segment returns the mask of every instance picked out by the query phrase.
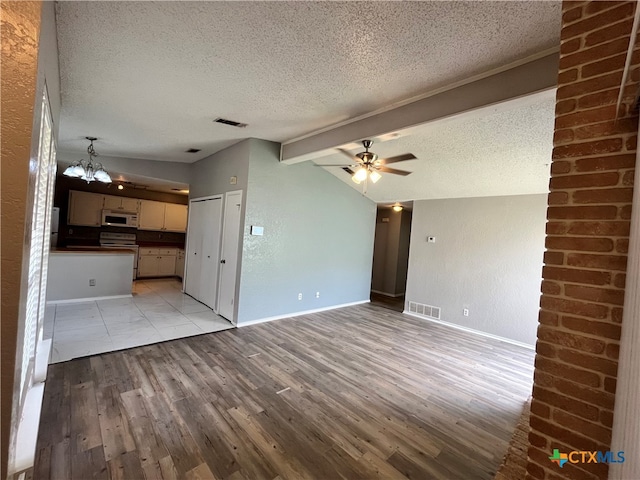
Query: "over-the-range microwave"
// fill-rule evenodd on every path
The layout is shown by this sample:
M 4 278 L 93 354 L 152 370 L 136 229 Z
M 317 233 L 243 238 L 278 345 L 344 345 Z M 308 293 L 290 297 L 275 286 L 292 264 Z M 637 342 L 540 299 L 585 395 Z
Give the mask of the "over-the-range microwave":
M 114 226 L 127 227 L 138 228 L 138 216 L 136 212 L 127 212 L 115 210 L 102 210 L 102 226 Z

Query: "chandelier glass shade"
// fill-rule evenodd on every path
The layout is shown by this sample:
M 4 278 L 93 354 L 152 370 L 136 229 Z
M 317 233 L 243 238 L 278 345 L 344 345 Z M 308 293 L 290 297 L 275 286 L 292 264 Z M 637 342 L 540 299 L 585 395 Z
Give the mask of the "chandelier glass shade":
M 97 155 L 93 146 L 93 141 L 98 139 L 94 137 L 85 137 L 91 142 L 87 149 L 89 160 L 87 161 L 83 159 L 72 163 L 63 173 L 66 176 L 83 179 L 88 183 L 94 181 L 98 181 L 104 183 L 111 183 L 112 179 L 99 161 L 94 163 L 94 159 Z

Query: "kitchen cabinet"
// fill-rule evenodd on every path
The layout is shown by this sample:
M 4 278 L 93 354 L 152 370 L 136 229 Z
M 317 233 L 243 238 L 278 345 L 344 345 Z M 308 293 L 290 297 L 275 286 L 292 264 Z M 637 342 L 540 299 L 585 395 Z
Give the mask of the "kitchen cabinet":
M 187 205 L 173 204 L 167 203 L 165 206 L 165 231 L 186 232 L 187 222 Z
M 184 278 L 185 260 L 185 250 L 183 249 L 178 249 L 177 252 L 176 260 L 175 275 L 181 278 L 181 279 Z
M 100 226 L 102 222 L 102 212 L 104 199 L 104 195 L 94 193 L 70 190 L 69 194 L 68 225 L 85 226 Z
M 138 208 L 139 200 L 135 198 L 122 197 L 109 195 L 104 195 L 104 201 L 103 208 L 109 210 L 121 210 L 127 212 L 138 212 Z
M 182 232 L 186 232 L 187 214 L 187 206 L 185 205 L 167 203 L 145 200 L 140 200 L 139 219 L 139 224 L 138 229 L 143 230 Z
M 151 277 L 174 276 L 176 273 L 176 266 L 177 248 L 139 248 L 138 271 L 138 278 L 143 277 Z

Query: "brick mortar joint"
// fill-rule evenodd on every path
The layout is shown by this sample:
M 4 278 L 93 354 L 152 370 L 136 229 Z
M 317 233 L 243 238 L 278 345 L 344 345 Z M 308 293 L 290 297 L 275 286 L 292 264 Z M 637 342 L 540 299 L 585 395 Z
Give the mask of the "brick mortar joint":
M 536 346 L 541 343 L 547 345 L 569 351 L 572 353 L 593 357 L 597 360 L 604 360 L 618 364 L 618 359 L 607 357 L 605 353 L 598 354 L 576 349 L 571 347 L 545 340 L 538 340 Z M 563 360 L 557 356 L 552 357 L 542 353 L 536 352 L 539 357 L 554 361 L 563 365 L 580 369 L 597 374 L 597 375 L 602 376 L 603 379 L 607 377 L 614 378 L 611 374 L 604 373 L 599 370 L 594 370 L 575 363 L 570 363 L 567 361 Z M 611 341 L 605 343 L 605 352 L 608 345 L 620 346 L 620 340 L 608 339 Z M 567 332 L 573 335 L 574 332 Z M 600 388 L 598 387 L 590 387 L 593 388 Z M 545 371 L 544 373 L 550 373 Z
M 613 395 L 611 392 L 607 392 L 604 388 L 604 378 L 617 378 L 612 375 L 604 373 L 598 370 L 593 370 L 577 364 L 564 361 L 557 357 L 550 357 L 540 353 L 537 353 L 537 357 L 556 362 L 564 366 L 581 370 L 585 372 L 596 374 L 602 381 L 602 387 L 595 387 L 586 385 L 576 382 L 571 382 L 577 385 L 587 386 L 589 388 Z M 541 372 L 554 376 L 556 378 L 564 379 L 564 377 L 558 377 L 546 369 L 539 367 Z M 617 364 L 618 360 L 605 357 L 598 357 L 602 360 L 606 360 Z M 584 352 L 572 350 L 567 347 L 560 345 L 563 348 L 579 354 L 590 355 Z M 548 342 L 542 342 L 553 346 L 557 346 L 557 344 L 552 344 Z M 620 345 L 618 344 L 612 343 L 615 345 Z
M 586 406 L 595 408 L 598 412 L 598 415 L 603 412 L 613 413 L 613 410 L 586 402 L 583 400 L 574 399 L 573 397 L 569 397 L 561 392 L 551 388 L 540 386 L 541 387 L 558 394 L 564 397 L 570 398 L 572 400 L 585 404 Z M 550 409 L 559 409 L 560 407 L 555 406 L 548 403 L 539 399 L 535 399 L 536 403 L 542 404 L 542 405 Z M 531 413 L 532 417 L 534 415 L 539 418 L 544 419 L 545 418 L 532 411 Z M 547 434 L 542 434 L 542 436 L 547 436 Z M 564 409 L 560 411 L 565 411 Z

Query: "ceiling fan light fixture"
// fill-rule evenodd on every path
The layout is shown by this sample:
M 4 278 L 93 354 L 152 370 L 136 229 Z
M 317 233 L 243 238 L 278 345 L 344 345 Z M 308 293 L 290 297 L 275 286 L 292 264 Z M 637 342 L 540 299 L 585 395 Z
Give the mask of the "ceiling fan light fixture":
M 365 167 L 361 167 L 355 172 L 354 177 L 353 175 L 354 180 L 358 180 L 357 184 L 363 181 L 367 178 L 368 171 Z
M 378 171 L 372 170 L 369 175 L 370 180 L 374 183 L 375 183 L 383 177 L 377 172 Z

